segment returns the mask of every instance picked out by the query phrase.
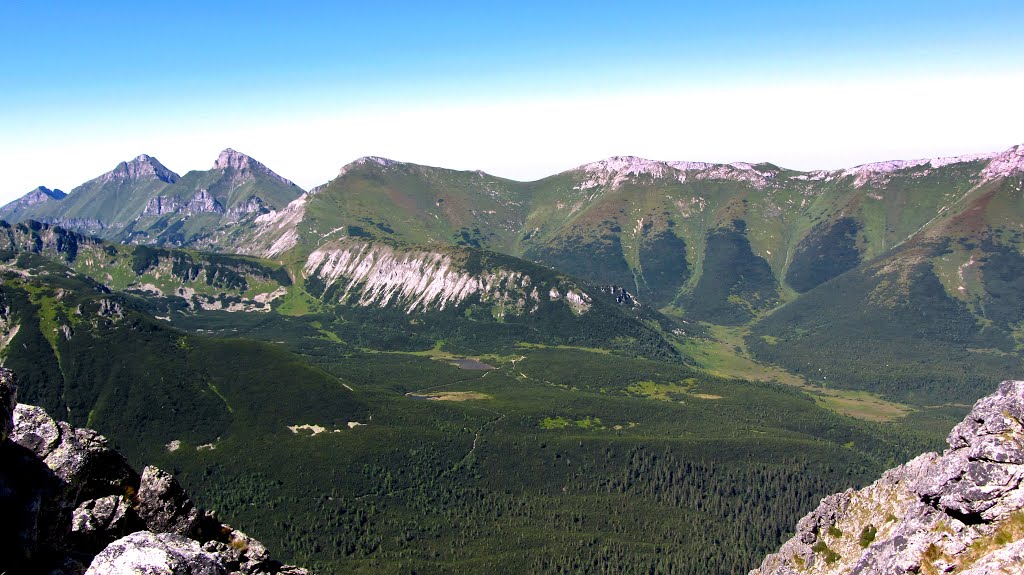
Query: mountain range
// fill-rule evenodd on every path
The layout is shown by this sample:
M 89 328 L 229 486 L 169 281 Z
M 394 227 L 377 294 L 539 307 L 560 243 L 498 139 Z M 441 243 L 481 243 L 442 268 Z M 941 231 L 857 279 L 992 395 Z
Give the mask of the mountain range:
M 328 573 L 633 572 L 738 573 L 752 568 L 823 495 L 869 482 L 888 466 L 940 445 L 942 437 L 993 384 L 1022 369 L 1024 148 L 944 159 L 888 162 L 835 171 L 799 172 L 768 164 L 665 162 L 618 156 L 529 183 L 366 156 L 349 164 L 332 180 L 307 192 L 250 157 L 225 149 L 211 169 L 179 176 L 145 154 L 69 192 L 39 188 L 0 209 L 0 360 L 21 382 L 19 397 L 75 425 L 99 430 L 135 466 L 155 464 L 176 474 L 200 504 L 252 529 L 288 561 Z
M 593 284 L 626 291 L 632 299 L 677 321 L 739 327 L 741 354 L 782 367 L 819 384 L 869 390 L 908 402 L 970 402 L 985 391 L 981 386 L 1020 366 L 1024 301 L 1019 296 L 1024 269 L 1021 190 L 1024 179 L 1024 146 L 1015 146 L 1002 152 L 933 159 L 883 162 L 839 170 L 800 172 L 765 163 L 658 162 L 634 157 L 613 157 L 532 182 L 517 182 L 479 172 L 448 170 L 364 156 L 344 167 L 335 179 L 306 192 L 255 160 L 230 148 L 221 153 L 211 170 L 179 176 L 145 154 L 66 193 L 39 188 L 0 209 L 0 219 L 41 221 L 120 243 L 193 248 L 271 258 L 289 267 L 300 289 L 309 277 L 316 292 L 326 255 L 350 258 L 362 252 L 374 262 L 397 249 L 436 253 L 465 247 L 532 261 Z M 381 294 L 408 294 L 391 283 Z M 452 296 L 443 289 L 429 293 L 448 302 Z

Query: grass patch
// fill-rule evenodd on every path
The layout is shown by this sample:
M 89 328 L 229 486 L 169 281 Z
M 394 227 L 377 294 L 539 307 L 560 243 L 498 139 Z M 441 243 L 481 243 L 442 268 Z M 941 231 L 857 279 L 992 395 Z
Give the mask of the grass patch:
M 677 400 L 679 395 L 686 394 L 692 384 L 686 385 L 675 383 L 658 383 L 651 381 L 639 381 L 627 387 L 627 391 L 636 395 L 660 401 L 672 401 Z
M 852 417 L 869 421 L 884 422 L 896 420 L 913 411 L 909 406 L 883 399 L 871 393 L 863 391 L 841 390 L 828 389 L 826 390 L 816 390 L 812 393 L 819 405 L 839 413 Z
M 886 400 L 871 392 L 820 388 L 809 384 L 804 378 L 778 367 L 758 362 L 748 352 L 745 340 L 749 329 L 745 327 L 729 327 L 708 325 L 712 337 L 704 339 L 696 338 L 689 340 L 681 346 L 681 351 L 696 360 L 699 366 L 712 375 L 755 381 L 771 381 L 796 387 L 813 396 L 819 405 L 840 414 L 867 421 L 886 422 L 897 420 L 911 412 L 912 408 L 904 404 Z M 761 336 L 766 343 L 773 345 L 778 341 L 771 336 Z M 698 393 L 691 396 L 701 397 Z
M 607 355 L 611 354 L 611 351 L 607 349 L 587 347 L 563 345 L 549 345 L 536 343 L 522 342 L 518 342 L 516 345 L 517 348 L 526 349 L 557 349 L 582 351 Z
M 877 533 L 877 528 L 871 524 L 867 524 L 862 530 L 859 537 L 859 544 L 862 548 L 866 548 L 875 540 Z
M 488 400 L 493 399 L 493 396 L 484 393 L 471 391 L 450 391 L 446 392 L 441 392 L 422 394 L 406 394 L 410 397 L 417 399 L 421 399 L 437 401 L 445 401 L 460 402 L 474 400 Z
M 544 429 L 563 429 L 571 427 L 575 427 L 583 429 L 606 429 L 599 417 L 587 416 L 581 419 L 572 420 L 562 416 L 546 417 L 540 421 L 539 426 Z
M 721 395 L 694 392 L 692 391 L 697 382 L 695 378 L 688 378 L 680 382 L 659 383 L 652 381 L 639 381 L 627 387 L 627 391 L 635 395 L 660 401 L 678 401 L 684 396 L 710 400 L 724 399 Z
M 559 416 L 557 417 L 546 417 L 540 421 L 539 426 L 544 429 L 560 429 L 568 427 L 571 422 L 563 417 Z
M 827 546 L 827 545 L 824 541 L 819 539 L 812 548 L 812 551 L 822 556 L 825 563 L 830 565 L 838 561 L 841 557 L 840 555 Z

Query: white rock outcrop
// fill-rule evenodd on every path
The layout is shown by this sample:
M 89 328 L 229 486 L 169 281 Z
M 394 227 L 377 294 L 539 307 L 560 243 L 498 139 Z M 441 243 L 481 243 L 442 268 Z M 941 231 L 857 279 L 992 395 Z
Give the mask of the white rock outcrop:
M 339 301 L 352 301 L 361 306 L 398 306 L 408 312 L 446 309 L 457 306 L 474 296 L 499 308 L 498 315 L 528 313 L 537 309 L 540 297 L 532 287 L 532 278 L 523 272 L 500 268 L 471 273 L 455 262 L 452 257 L 440 252 L 412 249 L 401 249 L 382 244 L 350 240 L 330 243 L 311 253 L 304 266 L 305 277 L 317 276 L 327 289 L 336 284 L 341 286 Z M 589 296 L 576 294 L 571 305 L 585 312 L 589 307 Z
M 202 550 L 198 542 L 176 534 L 143 531 L 134 533 L 115 541 L 105 548 L 93 561 L 85 575 L 228 575 L 226 570 L 215 555 Z

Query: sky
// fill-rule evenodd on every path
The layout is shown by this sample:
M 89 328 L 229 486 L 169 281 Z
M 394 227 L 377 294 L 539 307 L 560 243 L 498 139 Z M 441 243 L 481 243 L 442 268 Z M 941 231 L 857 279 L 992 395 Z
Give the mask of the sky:
M 365 154 L 456 169 L 478 169 L 512 179 L 533 180 L 615 154 L 665 160 L 770 162 L 794 169 L 841 168 L 868 162 L 996 151 L 1024 142 L 1024 3 L 1017 1 L 918 1 L 606 2 L 300 2 L 68 2 L 0 0 L 0 204 L 42 185 L 67 191 L 144 152 L 179 173 L 210 168 L 221 149 L 230 147 L 250 155 L 306 189 L 330 181 L 345 164 Z

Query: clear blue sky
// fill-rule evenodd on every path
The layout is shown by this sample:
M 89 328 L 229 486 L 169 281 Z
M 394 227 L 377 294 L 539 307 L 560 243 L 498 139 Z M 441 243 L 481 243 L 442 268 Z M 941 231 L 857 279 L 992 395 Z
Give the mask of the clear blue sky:
M 230 146 L 250 154 L 306 188 L 324 182 L 355 156 L 374 154 L 530 179 L 610 154 L 634 154 L 666 159 L 773 161 L 796 168 L 835 167 L 881 159 L 996 150 L 1024 141 L 1019 89 L 1024 83 L 1024 2 L 826 2 L 421 2 L 359 3 L 261 2 L 64 2 L 4 0 L 0 4 L 0 201 L 6 201 L 41 184 L 66 190 L 140 153 L 151 153 L 177 172 L 208 168 L 219 150 Z M 929 128 L 927 118 L 945 111 L 949 130 Z

